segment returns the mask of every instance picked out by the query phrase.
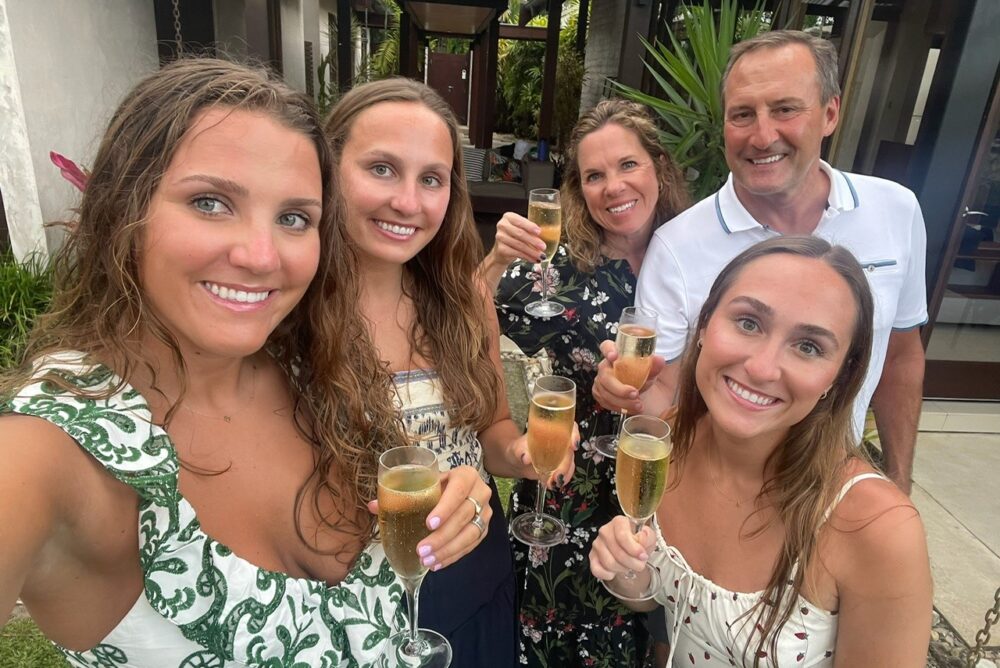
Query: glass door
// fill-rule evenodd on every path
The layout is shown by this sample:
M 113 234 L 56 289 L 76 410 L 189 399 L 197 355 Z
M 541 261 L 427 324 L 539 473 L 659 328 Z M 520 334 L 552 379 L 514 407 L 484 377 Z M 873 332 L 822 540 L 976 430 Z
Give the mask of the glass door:
M 942 276 L 936 290 L 943 293 L 926 348 L 925 398 L 984 399 L 1000 400 L 1000 230 L 1000 134 L 998 124 L 997 96 L 993 95 L 993 108 L 988 115 L 958 217 L 955 221 Z

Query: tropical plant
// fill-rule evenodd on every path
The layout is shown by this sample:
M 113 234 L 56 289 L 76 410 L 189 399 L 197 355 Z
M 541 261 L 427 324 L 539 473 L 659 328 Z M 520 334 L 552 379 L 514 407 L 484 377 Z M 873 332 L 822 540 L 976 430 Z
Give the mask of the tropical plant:
M 52 273 L 49 263 L 35 255 L 23 262 L 18 261 L 9 250 L 0 255 L 0 369 L 8 369 L 20 363 L 27 337 L 36 319 L 48 306 L 52 293 Z
M 501 40 L 499 47 L 497 71 L 498 75 L 497 130 L 510 132 L 520 137 L 532 137 L 538 134 L 538 115 L 541 103 L 545 43 L 540 41 L 513 41 Z M 563 5 L 563 18 L 560 29 L 559 50 L 556 71 L 556 90 L 552 132 L 557 146 L 564 145 L 578 116 L 581 91 L 585 75 L 583 57 L 575 50 L 575 43 L 579 10 L 579 0 L 570 0 Z M 516 23 L 520 6 L 513 1 L 508 11 L 503 17 L 505 22 Z M 533 27 L 547 27 L 548 16 L 542 15 L 531 18 L 527 25 Z
M 665 25 L 668 43 L 657 40 L 652 43 L 642 40 L 648 56 L 645 62 L 659 93 L 652 95 L 619 83 L 614 84 L 623 96 L 648 105 L 661 118 L 661 139 L 681 168 L 688 172 L 693 197 L 697 199 L 710 195 L 721 187 L 728 173 L 724 151 L 721 82 L 731 46 L 735 43 L 755 36 L 770 29 L 770 14 L 763 11 L 761 1 L 751 10 L 741 10 L 739 0 L 723 0 L 717 13 L 707 1 L 700 5 L 684 4 L 679 11 L 682 17 L 681 27 Z

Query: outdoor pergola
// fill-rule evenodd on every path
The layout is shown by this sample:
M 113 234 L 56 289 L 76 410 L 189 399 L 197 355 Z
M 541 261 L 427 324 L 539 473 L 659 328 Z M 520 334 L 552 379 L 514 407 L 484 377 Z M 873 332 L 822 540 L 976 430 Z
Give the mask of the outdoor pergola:
M 507 8 L 507 0 L 403 0 L 401 4 L 400 27 L 400 75 L 418 77 L 418 60 L 422 45 L 432 37 L 464 38 L 472 41 L 471 104 L 469 120 L 469 138 L 477 148 L 491 147 L 495 120 L 498 44 L 500 39 L 546 41 L 541 107 L 539 118 L 539 139 L 550 139 L 554 106 L 556 66 L 558 57 L 560 19 L 563 0 L 536 0 L 523 6 L 521 14 L 522 25 L 500 24 L 500 16 Z M 341 88 L 350 87 L 352 47 L 349 21 L 338 21 L 338 70 Z M 588 0 L 580 0 L 581 11 L 578 31 L 577 48 L 582 51 L 586 33 Z M 338 14 L 345 17 L 353 10 L 363 9 L 363 0 L 338 0 Z M 550 18 L 547 29 L 523 26 L 533 15 L 546 12 Z

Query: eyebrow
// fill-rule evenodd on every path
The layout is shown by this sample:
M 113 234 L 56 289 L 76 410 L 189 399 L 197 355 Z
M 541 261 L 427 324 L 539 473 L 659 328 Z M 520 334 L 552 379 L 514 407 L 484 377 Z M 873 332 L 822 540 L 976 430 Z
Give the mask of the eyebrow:
M 199 182 L 206 183 L 215 189 L 226 194 L 243 197 L 249 196 L 249 190 L 237 182 L 228 179 L 204 174 L 193 174 L 180 179 L 177 183 Z M 322 204 L 319 200 L 312 198 L 295 197 L 283 201 L 283 206 L 300 207 L 314 206 L 322 209 Z
M 822 337 L 830 339 L 835 347 L 839 347 L 839 340 L 833 332 L 823 327 L 816 325 L 804 323 L 800 323 L 795 326 L 796 330 L 814 337 Z M 731 304 L 740 303 L 748 305 L 765 316 L 773 317 L 774 313 L 774 309 L 768 305 L 753 297 L 741 295 L 733 298 L 730 302 Z

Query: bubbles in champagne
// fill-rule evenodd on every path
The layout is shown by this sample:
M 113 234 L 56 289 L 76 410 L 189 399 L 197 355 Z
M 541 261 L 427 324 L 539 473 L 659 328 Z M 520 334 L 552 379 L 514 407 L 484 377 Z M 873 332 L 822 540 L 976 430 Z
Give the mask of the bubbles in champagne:
M 529 202 L 528 219 L 540 227 L 540 238 L 545 242 L 545 251 L 546 260 L 550 262 L 554 255 L 560 240 L 561 230 L 561 208 L 559 204 L 548 202 Z
M 631 434 L 626 432 L 622 434 L 619 442 L 616 465 L 616 490 L 624 512 L 629 517 L 635 520 L 643 520 L 653 515 L 665 490 L 668 470 L 670 447 L 666 439 L 646 434 Z
M 614 372 L 617 379 L 621 382 L 632 387 L 640 389 L 646 382 L 652 362 L 652 356 L 655 350 L 656 332 L 651 328 L 635 324 L 625 324 L 620 326 L 616 339 L 616 346 L 619 357 L 614 364 Z
M 528 420 L 528 449 L 535 471 L 541 476 L 548 476 L 557 468 L 566 455 L 572 434 L 575 412 L 575 395 L 542 392 L 533 395 Z
M 425 520 L 440 498 L 441 493 L 437 472 L 425 466 L 413 465 L 401 465 L 384 472 L 380 477 L 378 485 L 379 514 L 378 519 L 380 533 L 385 552 L 391 566 L 401 578 L 418 578 L 426 573 L 427 568 L 421 564 L 415 547 L 430 533 Z

